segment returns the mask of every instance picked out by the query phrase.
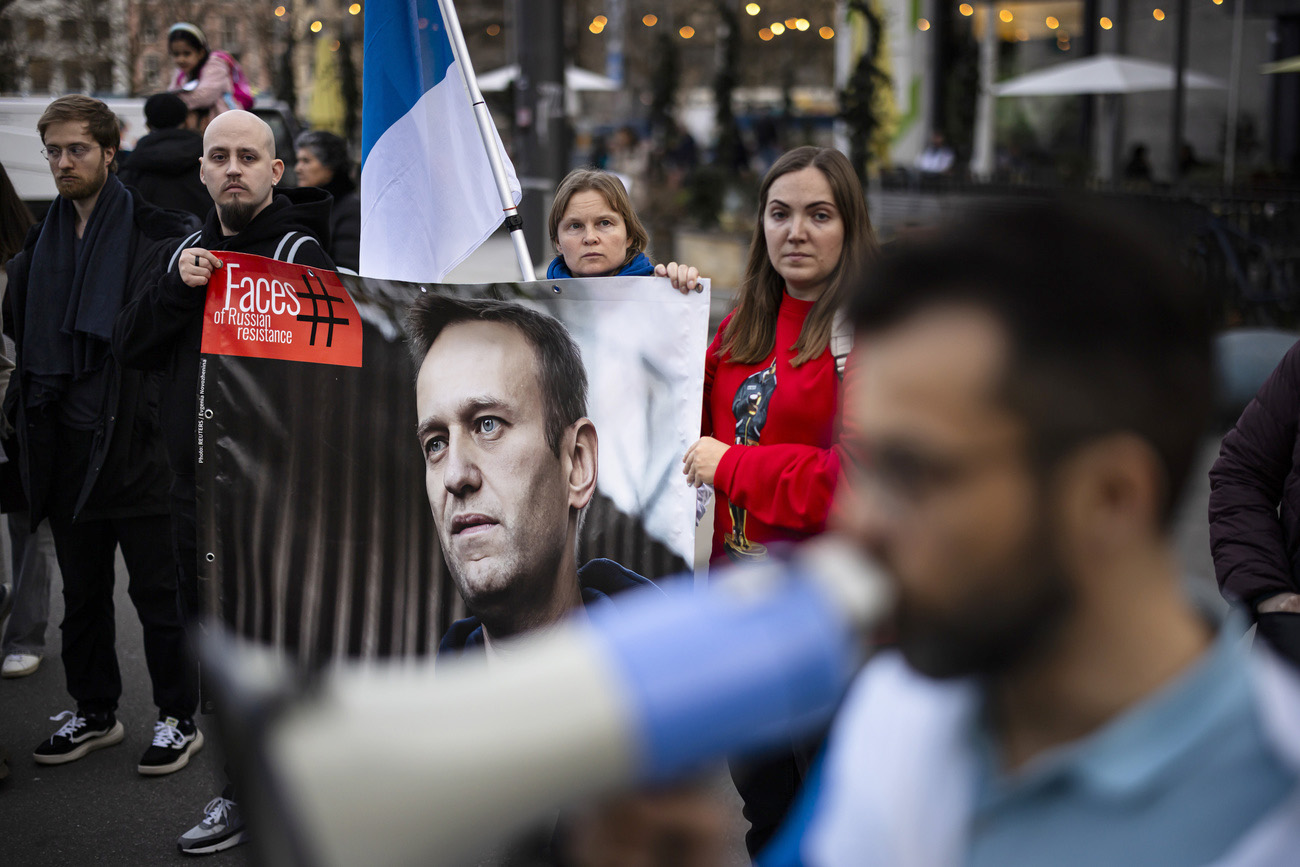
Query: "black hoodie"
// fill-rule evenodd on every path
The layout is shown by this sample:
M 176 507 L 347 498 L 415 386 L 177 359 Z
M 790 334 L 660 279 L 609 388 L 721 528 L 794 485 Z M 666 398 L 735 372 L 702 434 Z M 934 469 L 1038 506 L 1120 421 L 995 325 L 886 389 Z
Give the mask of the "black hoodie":
M 199 162 L 203 151 L 202 136 L 195 131 L 177 128 L 152 131 L 140 139 L 123 168 L 118 173 L 122 183 L 135 188 L 147 201 L 160 207 L 188 211 L 203 220 L 212 208 L 212 200 L 199 175 Z
M 123 308 L 116 320 L 113 338 L 114 353 L 125 367 L 166 370 L 159 411 L 170 465 L 178 477 L 195 475 L 195 432 L 196 394 L 206 289 L 187 286 L 179 276 L 179 260 L 163 273 L 176 249 L 166 250 L 159 268 L 160 277 L 142 288 Z M 331 199 L 328 193 L 316 188 L 291 188 L 276 193 L 271 203 L 251 221 L 244 231 L 232 236 L 224 236 L 215 210 L 210 211 L 198 240 L 185 245 L 216 251 L 223 250 L 272 257 L 285 234 L 296 230 L 324 243 L 328 240 Z M 298 247 L 296 263 L 333 270 L 335 266 L 320 244 L 307 243 Z

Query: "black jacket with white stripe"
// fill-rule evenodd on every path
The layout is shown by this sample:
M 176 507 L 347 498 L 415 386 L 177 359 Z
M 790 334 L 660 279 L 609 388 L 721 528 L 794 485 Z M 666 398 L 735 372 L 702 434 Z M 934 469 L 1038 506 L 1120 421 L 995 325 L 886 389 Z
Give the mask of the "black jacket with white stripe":
M 115 324 L 113 349 L 122 366 L 165 372 L 159 410 L 169 462 L 174 473 L 192 479 L 195 472 L 196 445 L 195 440 L 196 395 L 206 289 L 187 286 L 179 276 L 178 250 L 192 247 L 257 255 L 332 270 L 336 268 L 322 246 L 328 243 L 331 197 L 319 188 L 291 188 L 276 192 L 271 203 L 239 234 L 224 236 L 215 209 L 209 213 L 201 231 L 165 253 L 167 260 L 157 279 L 141 287 L 119 314 Z

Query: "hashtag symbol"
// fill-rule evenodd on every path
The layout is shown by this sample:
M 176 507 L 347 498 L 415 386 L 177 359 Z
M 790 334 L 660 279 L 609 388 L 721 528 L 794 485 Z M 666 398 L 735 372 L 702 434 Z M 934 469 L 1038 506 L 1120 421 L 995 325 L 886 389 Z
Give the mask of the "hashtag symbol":
M 344 299 L 330 295 L 317 275 L 313 271 L 302 276 L 307 292 L 295 292 L 299 298 L 312 301 L 312 315 L 300 314 L 295 318 L 299 321 L 312 322 L 310 345 L 315 347 L 318 325 L 323 324 L 328 326 L 325 346 L 331 347 L 335 324 L 344 325 L 350 324 L 348 319 L 335 317 L 333 311 L 333 302 L 344 303 Z M 313 291 L 310 280 L 311 276 L 315 278 L 320 289 L 319 294 Z M 319 305 L 323 300 L 328 311 L 325 316 L 320 316 Z

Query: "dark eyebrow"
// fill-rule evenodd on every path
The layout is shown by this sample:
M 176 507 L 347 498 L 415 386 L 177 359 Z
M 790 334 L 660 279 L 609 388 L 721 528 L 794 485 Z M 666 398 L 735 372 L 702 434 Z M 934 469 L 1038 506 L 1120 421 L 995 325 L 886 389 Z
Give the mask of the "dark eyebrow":
M 214 145 L 206 151 L 206 155 L 211 156 L 218 153 L 224 154 L 230 152 L 231 148 L 220 145 Z M 261 155 L 256 147 L 239 146 L 233 149 L 238 154 L 251 153 L 257 155 Z
M 499 410 L 507 408 L 506 402 L 490 396 L 483 395 L 468 398 L 462 401 L 458 407 L 457 414 L 460 418 L 472 417 L 482 412 L 490 410 Z M 417 439 L 422 439 L 433 431 L 446 427 L 442 421 L 433 417 L 426 417 L 417 424 Z
M 597 220 L 615 218 L 619 216 L 616 211 L 612 211 L 599 213 L 590 218 Z M 567 221 L 574 222 L 581 222 L 581 218 L 575 215 L 567 217 Z
M 819 200 L 805 205 L 805 210 L 820 207 L 829 207 L 834 208 L 836 204 L 832 201 Z M 778 204 L 789 209 L 791 206 L 781 200 L 775 199 L 769 199 L 768 204 L 769 207 L 774 204 Z
M 496 410 L 506 408 L 508 404 L 500 398 L 484 395 L 467 398 L 461 402 L 459 409 L 462 416 L 474 415 L 485 410 Z
M 417 436 L 417 440 L 421 441 L 429 434 L 433 431 L 441 427 L 441 425 L 431 417 L 419 421 L 416 431 Z

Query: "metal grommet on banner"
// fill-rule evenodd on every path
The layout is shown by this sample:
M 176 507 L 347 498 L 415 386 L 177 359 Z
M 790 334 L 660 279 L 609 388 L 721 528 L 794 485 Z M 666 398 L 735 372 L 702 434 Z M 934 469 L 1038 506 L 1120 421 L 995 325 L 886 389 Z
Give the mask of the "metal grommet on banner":
M 207 419 L 211 419 L 215 413 L 210 409 L 206 409 L 203 416 Z
M 215 561 L 215 554 L 211 552 L 206 554 L 206 559 L 209 563 Z

